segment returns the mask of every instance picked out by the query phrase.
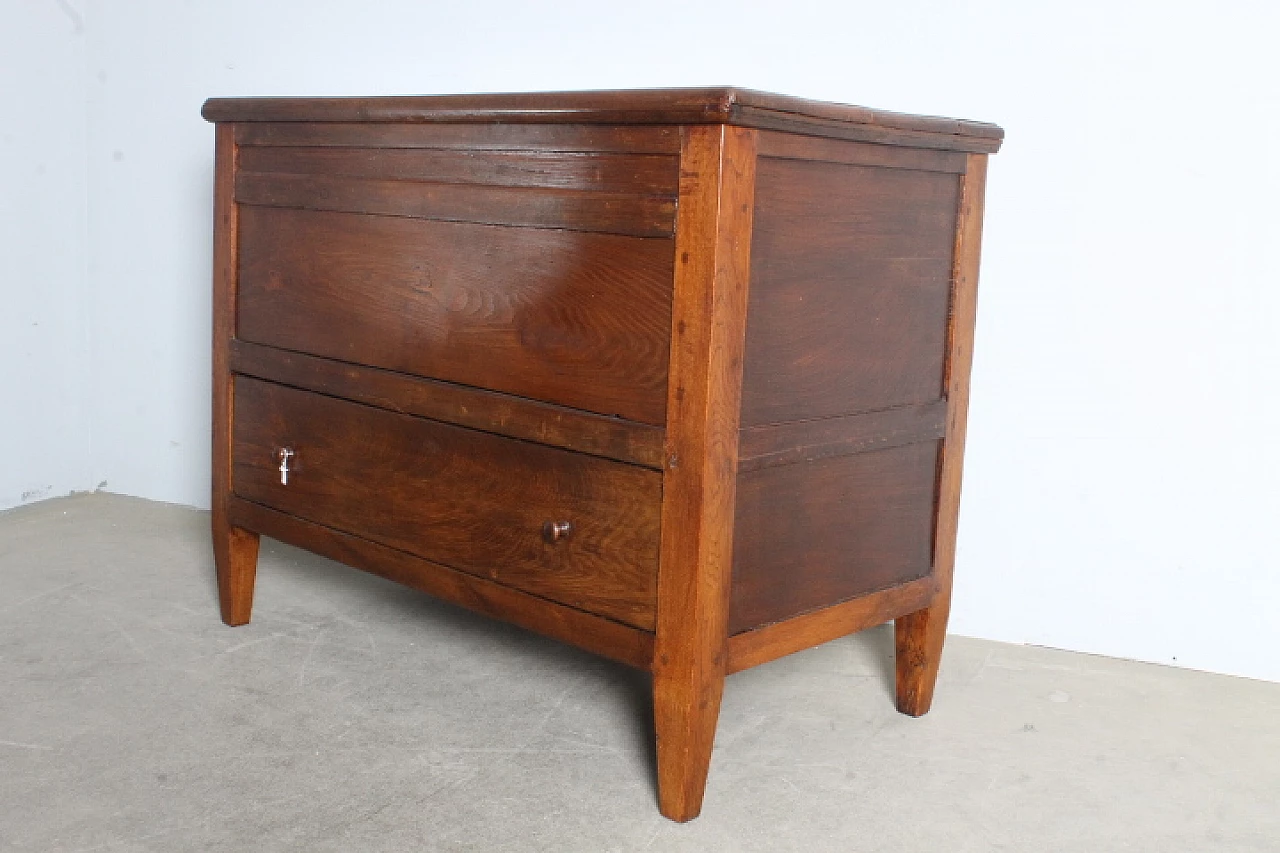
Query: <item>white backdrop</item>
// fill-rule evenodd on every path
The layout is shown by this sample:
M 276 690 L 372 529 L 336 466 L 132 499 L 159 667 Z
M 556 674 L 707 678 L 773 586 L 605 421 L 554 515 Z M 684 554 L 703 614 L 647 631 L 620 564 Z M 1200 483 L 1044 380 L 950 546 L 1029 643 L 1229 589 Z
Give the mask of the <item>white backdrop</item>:
M 1274 2 L 1095 0 L 1053 5 L 1002 0 L 876 2 L 434 2 L 358 2 L 3 0 L 5 185 L 3 250 L 19 262 L 4 270 L 1 446 L 17 453 L 0 468 L 0 507 L 105 482 L 108 491 L 207 506 L 212 129 L 198 115 L 207 96 L 393 94 L 729 84 L 892 109 L 994 121 L 1007 129 L 1006 149 L 992 159 L 953 625 L 956 633 L 1170 663 L 1280 681 L 1280 565 L 1273 542 L 1280 527 L 1280 358 L 1272 329 L 1280 315 L 1280 103 L 1279 14 Z M 11 179 L 35 211 L 15 213 Z

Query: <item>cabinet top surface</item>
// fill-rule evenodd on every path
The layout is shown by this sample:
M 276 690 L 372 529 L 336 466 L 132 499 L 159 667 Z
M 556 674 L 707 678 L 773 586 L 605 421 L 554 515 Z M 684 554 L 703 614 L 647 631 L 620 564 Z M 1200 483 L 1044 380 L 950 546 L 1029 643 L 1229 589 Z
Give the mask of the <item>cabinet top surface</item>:
M 991 151 L 998 149 L 1004 130 L 990 123 L 929 116 L 920 116 L 730 87 L 707 88 L 410 96 L 316 98 L 216 98 L 206 101 L 201 114 L 212 122 L 388 122 L 413 123 L 486 122 L 490 123 L 723 124 L 780 129 L 823 135 L 844 126 L 876 128 L 891 132 L 952 136 Z

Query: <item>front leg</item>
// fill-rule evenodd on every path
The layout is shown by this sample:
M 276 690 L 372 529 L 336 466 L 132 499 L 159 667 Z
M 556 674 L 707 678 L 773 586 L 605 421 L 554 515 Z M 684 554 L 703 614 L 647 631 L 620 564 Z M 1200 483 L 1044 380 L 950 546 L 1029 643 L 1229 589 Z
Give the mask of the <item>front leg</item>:
M 259 534 L 237 527 L 215 517 L 213 528 L 214 549 L 221 614 L 223 621 L 230 626 L 239 626 L 250 622 L 260 538 Z

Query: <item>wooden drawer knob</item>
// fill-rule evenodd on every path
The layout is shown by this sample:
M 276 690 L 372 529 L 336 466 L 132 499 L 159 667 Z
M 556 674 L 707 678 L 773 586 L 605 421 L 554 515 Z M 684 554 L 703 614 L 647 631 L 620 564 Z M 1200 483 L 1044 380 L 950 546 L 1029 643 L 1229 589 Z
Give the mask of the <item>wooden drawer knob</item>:
M 547 521 L 543 523 L 542 531 L 544 540 L 551 544 L 555 544 L 568 538 L 574 528 L 570 521 Z

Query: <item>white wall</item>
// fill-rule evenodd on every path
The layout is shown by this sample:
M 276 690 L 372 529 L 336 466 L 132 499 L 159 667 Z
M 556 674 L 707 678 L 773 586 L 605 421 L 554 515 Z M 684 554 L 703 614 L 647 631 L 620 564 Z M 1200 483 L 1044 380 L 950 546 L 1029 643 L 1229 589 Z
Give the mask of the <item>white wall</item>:
M 22 0 L 0 0 L 0 509 L 92 486 L 89 458 L 89 423 L 84 388 L 87 335 L 85 308 L 86 220 L 85 41 L 76 7 Z
M 1270 42 L 1280 22 L 1273 2 L 1097 0 L 1055 5 L 1001 0 L 876 2 L 468 2 L 90 2 L 87 9 L 93 479 L 113 490 L 164 500 L 207 505 L 210 215 L 212 132 L 197 113 L 207 95 L 416 93 L 731 84 L 879 107 L 997 121 L 1008 130 L 1007 148 L 993 159 L 953 629 L 959 633 L 1144 659 L 1280 680 L 1280 573 L 1272 543 L 1280 514 L 1279 356 L 1270 329 L 1280 313 L 1277 55 Z

